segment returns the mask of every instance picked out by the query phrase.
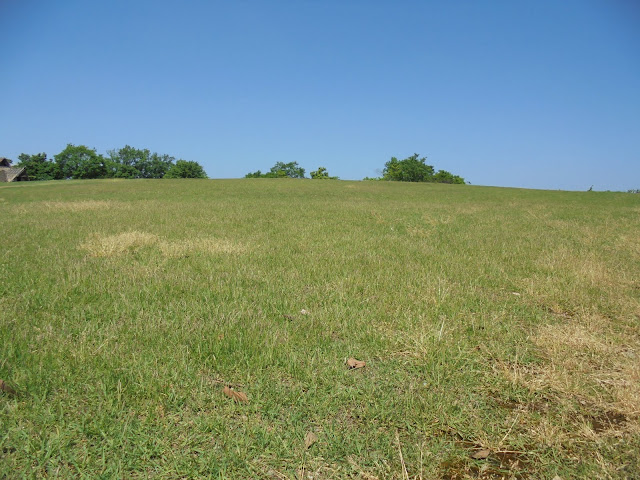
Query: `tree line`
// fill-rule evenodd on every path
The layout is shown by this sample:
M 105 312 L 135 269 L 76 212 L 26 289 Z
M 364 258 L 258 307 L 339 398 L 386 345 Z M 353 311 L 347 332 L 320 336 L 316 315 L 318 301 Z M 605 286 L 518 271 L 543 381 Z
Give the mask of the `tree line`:
M 96 150 L 83 145 L 68 144 L 65 149 L 49 160 L 45 152 L 32 155 L 23 153 L 18 156 L 17 167 L 24 167 L 30 180 L 89 179 L 114 178 L 208 178 L 202 166 L 196 162 L 179 159 L 166 154 L 151 153 L 149 149 L 137 149 L 128 145 L 119 149 L 109 150 L 106 155 L 99 154 Z
M 124 148 L 109 150 L 105 156 L 84 145 L 68 144 L 65 149 L 49 160 L 45 152 L 32 155 L 23 153 L 19 155 L 17 166 L 24 167 L 31 180 L 83 179 L 122 178 L 134 179 L 139 178 L 153 179 L 162 178 L 208 178 L 203 167 L 195 161 L 188 161 L 165 154 L 152 153 L 147 149 L 139 149 L 126 145 Z M 385 163 L 381 177 L 363 179 L 368 180 L 465 184 L 464 178 L 444 170 L 435 171 L 434 166 L 426 164 L 426 157 L 420 157 L 418 153 L 399 161 L 395 156 Z M 305 169 L 299 166 L 297 162 L 277 162 L 270 170 L 264 173 L 260 170 L 246 174 L 244 178 L 305 178 Z M 338 176 L 331 176 L 326 168 L 322 166 L 309 173 L 312 179 L 338 180 Z
M 305 178 L 305 169 L 299 166 L 297 162 L 292 162 L 286 163 L 282 162 L 278 162 L 267 172 L 263 174 L 260 170 L 246 174 L 244 178 Z M 330 176 L 327 169 L 324 167 L 320 167 L 316 170 L 309 173 L 312 179 L 340 179 L 336 176 Z
M 454 184 L 466 184 L 464 178 L 444 170 L 435 170 L 434 166 L 426 164 L 426 157 L 421 158 L 417 153 L 402 160 L 393 157 L 385 164 L 381 177 L 373 178 L 365 177 L 366 180 L 443 183 Z M 305 169 L 299 166 L 297 162 L 284 163 L 279 161 L 267 172 L 263 173 L 259 170 L 245 175 L 245 178 L 305 178 Z M 325 167 L 321 167 L 310 173 L 312 179 L 339 179 L 330 175 Z

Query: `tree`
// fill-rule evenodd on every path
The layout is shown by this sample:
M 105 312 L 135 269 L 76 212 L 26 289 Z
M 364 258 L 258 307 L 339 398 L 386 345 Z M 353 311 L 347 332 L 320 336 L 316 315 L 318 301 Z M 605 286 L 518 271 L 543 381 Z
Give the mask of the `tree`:
M 163 178 L 173 165 L 175 161 L 175 157 L 165 154 L 152 153 L 148 162 L 141 171 L 142 175 L 142 178 Z M 203 178 L 207 178 L 206 173 Z
M 31 155 L 21 153 L 18 157 L 19 162 L 18 162 L 17 167 L 24 167 L 30 180 L 52 180 L 58 177 L 57 166 L 53 161 L 47 159 L 47 153 L 42 153 Z
M 104 157 L 98 154 L 95 149 L 91 149 L 83 145 L 76 146 L 72 144 L 68 144 L 66 148 L 61 152 L 54 156 L 58 169 L 56 178 L 91 179 L 108 177 L 107 167 Z
M 153 154 L 147 149 L 137 149 L 128 145 L 118 150 L 111 150 L 108 152 L 109 156 L 109 169 L 112 177 L 121 178 L 163 178 L 174 162 L 175 158 L 168 155 Z
M 445 170 L 440 170 L 433 176 L 433 181 L 437 183 L 458 184 L 465 184 L 465 180 L 461 177 L 453 174 Z
M 403 160 L 399 160 L 394 156 L 386 163 L 383 172 L 383 179 L 396 181 L 419 182 L 425 182 L 432 181 L 434 174 L 434 167 L 426 164 L 426 157 L 419 158 L 419 154 L 415 154 Z
M 246 174 L 244 178 L 264 178 L 265 175 L 259 170 L 255 171 L 257 172 L 251 172 L 247 174 Z
M 453 174 L 445 170 L 440 170 L 436 173 L 433 166 L 426 164 L 426 157 L 419 158 L 417 153 L 407 158 L 399 161 L 396 157 L 392 157 L 385 165 L 383 172 L 382 180 L 417 182 L 427 182 L 457 184 L 466 184 L 464 178 Z
M 174 178 L 208 178 L 202 166 L 198 163 L 194 161 L 188 161 L 180 159 L 175 164 L 170 167 L 164 177 L 169 179 Z
M 297 162 L 284 163 L 282 162 L 278 162 L 271 168 L 270 173 L 279 178 L 285 177 L 294 178 L 304 178 L 305 173 L 305 169 L 299 166 Z
M 314 179 L 338 179 L 338 177 L 337 176 L 333 177 L 329 176 L 329 174 L 326 168 L 324 167 L 320 167 L 315 171 L 310 172 L 311 178 Z
M 263 174 L 260 170 L 245 175 L 245 178 L 305 178 L 305 169 L 299 166 L 297 162 L 284 163 L 282 162 L 277 162 L 270 170 L 269 172 Z
M 140 169 L 148 160 L 150 153 L 148 149 L 137 149 L 127 145 L 117 150 L 113 149 L 108 151 L 110 176 L 117 178 L 142 178 Z

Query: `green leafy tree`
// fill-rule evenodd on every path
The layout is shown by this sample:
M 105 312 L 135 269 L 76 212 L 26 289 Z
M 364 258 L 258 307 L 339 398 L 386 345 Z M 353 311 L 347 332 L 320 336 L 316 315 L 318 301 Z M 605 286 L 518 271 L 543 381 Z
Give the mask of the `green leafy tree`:
M 392 157 L 385 165 L 382 178 L 383 180 L 416 182 L 427 182 L 457 184 L 466 184 L 464 178 L 453 174 L 445 170 L 440 170 L 436 173 L 433 166 L 426 164 L 426 157 L 420 158 L 417 153 L 407 158 L 399 161 L 396 157 Z
M 244 178 L 264 178 L 265 175 L 259 170 L 255 172 L 251 172 L 247 174 L 246 174 Z
M 465 179 L 457 175 L 453 175 L 453 174 L 445 170 L 440 170 L 433 176 L 433 181 L 437 183 L 458 184 L 465 184 Z
M 109 160 L 108 164 L 110 175 L 116 178 L 142 178 L 140 169 L 148 160 L 150 153 L 148 149 L 137 149 L 127 145 L 117 150 L 111 150 L 107 152 Z
M 271 168 L 270 173 L 277 178 L 289 177 L 290 178 L 304 178 L 305 174 L 305 169 L 299 166 L 297 162 L 290 162 L 288 163 L 278 162 Z
M 47 159 L 46 153 L 41 153 L 33 155 L 29 155 L 22 152 L 18 157 L 18 164 L 15 166 L 25 168 L 30 180 L 52 180 L 58 177 L 57 166 L 53 161 Z
M 383 172 L 383 179 L 395 181 L 418 182 L 426 182 L 433 181 L 434 171 L 434 167 L 426 164 L 426 157 L 419 158 L 417 153 L 407 158 L 399 161 L 396 157 L 392 157 L 385 165 Z
M 320 167 L 315 171 L 310 172 L 310 175 L 312 179 L 338 179 L 337 175 L 333 177 L 329 175 L 328 170 L 324 167 Z
M 164 177 L 169 179 L 174 178 L 208 178 L 202 166 L 198 163 L 194 161 L 188 161 L 180 159 L 173 165 L 168 170 Z
M 61 152 L 54 156 L 58 169 L 57 174 L 57 178 L 89 179 L 104 178 L 108 176 L 107 166 L 104 157 L 96 152 L 96 150 L 83 145 L 76 146 L 72 144 L 68 144 L 66 148 Z
M 173 165 L 175 161 L 175 157 L 165 154 L 152 153 L 149 160 L 141 171 L 142 173 L 142 178 L 163 178 Z M 206 173 L 203 178 L 207 178 Z
M 386 180 L 390 180 L 399 181 L 401 178 L 401 166 L 400 162 L 396 157 L 392 157 L 390 161 L 386 162 L 383 170 L 383 174 L 382 179 Z
M 245 178 L 304 178 L 305 173 L 305 169 L 299 166 L 297 162 L 284 163 L 282 162 L 277 162 L 270 170 L 270 171 L 263 174 L 260 170 L 245 175 Z
M 121 178 L 163 178 L 173 164 L 175 158 L 168 155 L 153 154 L 147 149 L 137 149 L 128 145 L 118 150 L 111 150 L 108 152 L 109 158 L 109 169 L 112 177 Z

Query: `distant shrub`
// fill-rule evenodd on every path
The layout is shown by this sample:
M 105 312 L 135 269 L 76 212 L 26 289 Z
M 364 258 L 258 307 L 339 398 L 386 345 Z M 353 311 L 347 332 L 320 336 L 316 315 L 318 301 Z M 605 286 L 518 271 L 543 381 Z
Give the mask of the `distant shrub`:
M 440 170 L 433 176 L 433 181 L 437 183 L 458 184 L 465 184 L 465 180 L 461 177 L 457 175 L 453 175 L 453 174 L 445 170 Z
M 270 170 L 269 172 L 263 174 L 260 170 L 245 175 L 245 178 L 305 178 L 305 169 L 299 166 L 297 162 L 291 162 L 287 163 L 281 162 L 277 162 Z
M 175 164 L 171 166 L 163 178 L 171 179 L 180 178 L 199 178 L 204 179 L 208 178 L 202 166 L 198 163 L 194 161 L 178 160 Z
M 329 176 L 328 170 L 324 167 L 320 167 L 315 171 L 310 172 L 311 178 L 314 179 L 329 179 L 334 180 L 339 178 L 336 176 Z
M 415 154 L 402 160 L 398 160 L 396 157 L 392 157 L 390 161 L 386 162 L 384 167 L 382 179 L 392 181 L 444 183 L 455 184 L 466 184 L 464 178 L 444 170 L 436 172 L 433 166 L 426 164 L 426 157 L 419 158 L 419 154 Z

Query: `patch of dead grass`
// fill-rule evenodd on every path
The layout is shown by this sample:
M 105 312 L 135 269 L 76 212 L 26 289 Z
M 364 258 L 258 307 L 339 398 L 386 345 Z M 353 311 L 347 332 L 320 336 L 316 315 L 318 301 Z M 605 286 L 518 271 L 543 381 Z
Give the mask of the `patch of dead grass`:
M 198 252 L 209 254 L 233 254 L 245 252 L 245 246 L 238 243 L 229 241 L 223 239 L 208 237 L 204 238 L 188 239 L 187 240 L 170 242 L 166 241 L 162 241 L 158 243 L 158 247 L 164 256 L 171 257 L 179 257 Z
M 425 228 L 423 228 L 416 226 L 408 226 L 407 228 L 407 232 L 408 232 L 410 236 L 420 238 L 429 237 L 432 235 L 433 231 Z
M 431 213 L 422 215 L 422 219 L 426 225 L 433 227 L 444 224 L 448 224 L 453 221 L 453 217 L 447 212 L 445 213 L 441 212 L 435 211 Z
M 194 253 L 215 254 L 235 254 L 245 251 L 245 246 L 238 243 L 222 239 L 210 237 L 190 239 L 178 241 L 166 241 L 156 235 L 144 232 L 130 231 L 114 235 L 104 236 L 95 234 L 81 244 L 80 248 L 88 251 L 91 256 L 100 257 L 109 257 L 133 252 L 145 247 L 156 247 L 163 256 L 172 258 L 187 256 Z
M 617 249 L 631 253 L 631 255 L 637 259 L 640 258 L 640 237 L 633 235 L 619 235 L 616 240 L 615 244 Z
M 129 208 L 132 206 L 124 202 L 114 201 L 92 200 L 83 200 L 81 201 L 49 201 L 26 203 L 13 206 L 11 211 L 17 215 L 33 215 L 34 212 L 42 213 L 57 212 L 65 213 L 70 212 L 75 213 L 89 211 L 102 211 L 107 212 L 116 209 L 122 209 Z
M 89 200 L 85 200 L 81 201 L 57 202 L 42 202 L 38 205 L 46 209 L 70 212 L 90 211 L 97 210 L 102 210 L 106 211 L 110 209 L 124 206 L 125 204 L 121 202 L 115 201 Z
M 106 257 L 123 254 L 127 252 L 131 252 L 147 246 L 153 245 L 159 241 L 156 235 L 144 232 L 134 231 L 130 231 L 114 235 L 104 236 L 96 234 L 92 236 L 79 246 L 88 252 L 91 256 L 98 257 Z
M 614 434 L 618 432 L 640 432 L 640 427 L 635 420 L 640 414 L 640 343 L 638 336 L 627 330 L 622 333 L 614 332 L 609 319 L 596 315 L 585 315 L 581 317 L 564 317 L 558 322 L 542 325 L 532 339 L 547 361 L 541 365 L 523 365 L 516 362 L 498 363 L 497 367 L 511 382 L 524 386 L 533 392 L 554 391 L 559 403 L 569 404 L 577 400 L 589 414 L 583 418 L 590 420 L 581 428 L 600 434 Z M 626 418 L 630 421 L 604 422 L 607 418 Z M 543 430 L 554 429 L 552 425 L 540 425 Z M 547 432 L 539 432 L 546 437 Z M 606 429 L 601 426 L 606 423 Z M 580 429 L 574 433 L 580 434 Z M 585 437 L 589 436 L 583 431 Z
M 637 336 L 627 335 L 622 338 L 611 329 L 608 319 L 597 315 L 589 315 L 579 320 L 574 318 L 561 323 L 544 325 L 540 329 L 534 341 L 546 354 L 553 368 L 547 373 L 549 384 L 561 378 L 564 385 L 574 385 L 568 392 L 578 394 L 583 392 L 571 390 L 589 385 L 597 388 L 590 388 L 591 392 L 603 390 L 608 394 L 593 399 L 604 408 L 633 416 L 640 414 L 640 343 Z M 597 397 L 592 393 L 590 397 Z
M 544 268 L 555 273 L 560 272 L 566 272 L 573 276 L 579 283 L 596 286 L 609 287 L 619 284 L 618 275 L 610 269 L 604 261 L 598 258 L 592 253 L 579 253 L 566 247 L 561 247 L 548 252 L 543 257 L 539 259 L 538 264 Z

